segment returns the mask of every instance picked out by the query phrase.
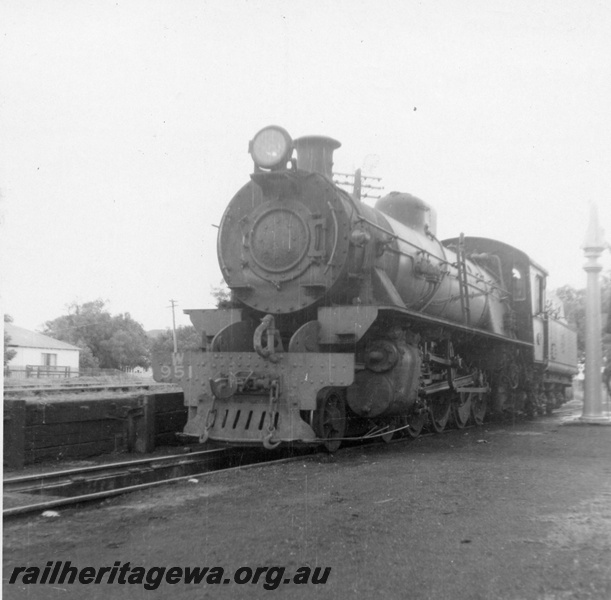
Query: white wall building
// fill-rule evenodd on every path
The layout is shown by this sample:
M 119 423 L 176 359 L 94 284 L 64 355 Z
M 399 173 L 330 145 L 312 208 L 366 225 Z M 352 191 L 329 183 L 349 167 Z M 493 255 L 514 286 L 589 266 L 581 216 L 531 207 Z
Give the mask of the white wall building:
M 62 341 L 56 340 L 48 336 L 16 326 L 5 321 L 4 326 L 6 332 L 10 337 L 7 347 L 17 352 L 7 365 L 11 376 L 44 376 L 63 375 L 74 376 L 78 375 L 80 348 Z

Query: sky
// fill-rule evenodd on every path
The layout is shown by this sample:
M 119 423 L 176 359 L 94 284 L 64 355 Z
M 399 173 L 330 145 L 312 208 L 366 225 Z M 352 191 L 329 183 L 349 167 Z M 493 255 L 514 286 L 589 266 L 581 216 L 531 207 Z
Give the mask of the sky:
M 20 326 L 35 329 L 66 313 L 68 305 L 103 298 L 112 314 L 128 312 L 148 330 L 172 326 L 170 299 L 178 301 L 177 325 L 190 323 L 181 309 L 214 307 L 211 291 L 222 279 L 216 258 L 216 229 L 227 203 L 253 172 L 247 143 L 264 125 L 281 124 L 294 137 L 322 133 L 342 142 L 335 154 L 335 170 L 348 173 L 359 167 L 381 179 L 385 192 L 402 191 L 419 196 L 436 208 L 439 238 L 470 235 L 499 239 L 524 250 L 551 273 L 548 287 L 585 287 L 583 243 L 592 203 L 597 206 L 600 224 L 611 238 L 611 4 L 594 0 L 438 0 L 434 1 L 392 0 L 132 0 L 4 0 L 0 5 L 0 217 L 3 310 Z M 608 251 L 601 260 L 605 269 L 611 268 Z

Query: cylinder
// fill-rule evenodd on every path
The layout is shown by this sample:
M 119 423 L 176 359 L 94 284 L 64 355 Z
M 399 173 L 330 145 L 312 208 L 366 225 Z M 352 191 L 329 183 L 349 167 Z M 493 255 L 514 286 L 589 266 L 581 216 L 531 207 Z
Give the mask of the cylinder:
M 395 346 L 393 352 L 383 352 L 392 359 L 386 363 L 388 370 L 380 373 L 379 368 L 386 368 L 376 361 L 365 370 L 356 373 L 354 384 L 348 388 L 347 399 L 350 407 L 354 413 L 362 417 L 371 418 L 382 416 L 392 416 L 404 413 L 410 409 L 417 399 L 421 359 L 417 348 L 402 341 L 395 341 L 385 340 L 383 344 Z M 378 348 L 372 348 L 368 351 L 368 355 L 381 353 Z

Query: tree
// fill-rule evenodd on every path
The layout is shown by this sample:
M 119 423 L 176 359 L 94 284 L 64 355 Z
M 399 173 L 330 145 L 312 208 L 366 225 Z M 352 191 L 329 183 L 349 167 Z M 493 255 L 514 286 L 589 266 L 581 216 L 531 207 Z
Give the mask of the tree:
M 222 279 L 218 287 L 211 286 L 211 295 L 216 299 L 216 308 L 231 308 L 235 306 L 231 290 L 228 289 L 224 281 Z
M 81 304 L 74 303 L 68 307 L 68 314 L 46 322 L 44 333 L 59 340 L 65 341 L 81 348 L 80 368 L 96 367 L 111 369 L 133 368 L 139 366 L 145 368 L 149 367 L 149 340 L 141 324 L 134 320 L 128 312 L 113 316 L 104 308 L 105 302 L 99 299 Z
M 566 320 L 577 330 L 577 337 L 578 353 L 583 354 L 585 351 L 585 305 L 586 293 L 585 289 L 576 289 L 569 285 L 565 285 L 555 291 L 558 298 L 563 302 Z
M 183 352 L 189 350 L 196 350 L 201 348 L 201 337 L 193 326 L 180 326 L 176 329 L 177 345 L 178 352 Z M 173 337 L 172 330 L 168 328 L 153 339 L 151 345 L 151 354 L 168 354 L 173 352 Z
M 80 348 L 79 361 L 79 368 L 84 369 L 96 369 L 100 368 L 100 363 L 98 359 L 93 355 L 93 351 L 88 346 L 84 339 L 80 339 L 77 343 L 73 344 L 79 348 Z
M 150 345 L 149 339 L 141 324 L 132 319 L 129 313 L 124 313 L 112 317 L 112 328 L 110 337 L 101 341 L 100 346 L 101 355 L 100 359 L 101 363 L 118 365 L 114 368 L 132 368 L 139 366 L 146 368 L 150 365 L 149 357 Z
M 9 362 L 16 355 L 16 351 L 13 349 L 9 349 L 8 345 L 11 339 L 10 335 L 4 330 L 4 366 L 6 367 Z M 4 322 L 13 322 L 13 318 L 8 314 L 4 314 Z
M 578 352 L 583 355 L 585 352 L 586 289 L 576 289 L 569 285 L 565 285 L 555 291 L 559 299 L 563 301 L 567 321 L 576 328 L 577 332 L 578 346 Z M 601 303 L 602 313 L 607 315 L 608 323 L 603 323 L 603 327 L 609 327 L 611 323 L 611 272 L 602 275 L 600 282 L 601 286 Z

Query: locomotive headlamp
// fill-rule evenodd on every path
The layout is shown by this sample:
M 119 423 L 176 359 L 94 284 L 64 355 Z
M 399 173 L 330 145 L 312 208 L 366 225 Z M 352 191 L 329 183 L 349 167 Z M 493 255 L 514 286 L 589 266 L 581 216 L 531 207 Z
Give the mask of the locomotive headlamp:
M 263 129 L 256 134 L 249 145 L 249 151 L 256 165 L 261 168 L 266 169 L 273 169 L 277 167 L 286 165 L 293 151 L 293 143 L 291 138 L 287 131 L 280 127 L 276 126 L 271 126 Z

